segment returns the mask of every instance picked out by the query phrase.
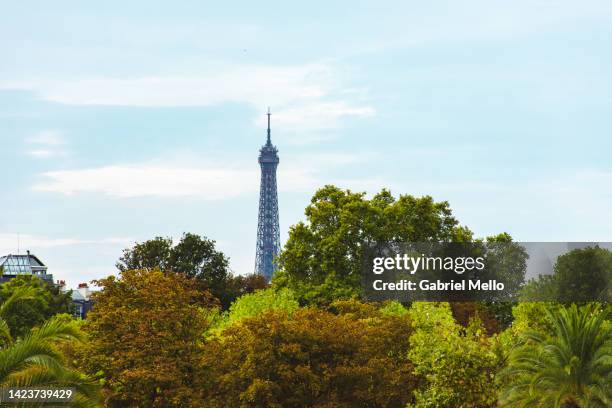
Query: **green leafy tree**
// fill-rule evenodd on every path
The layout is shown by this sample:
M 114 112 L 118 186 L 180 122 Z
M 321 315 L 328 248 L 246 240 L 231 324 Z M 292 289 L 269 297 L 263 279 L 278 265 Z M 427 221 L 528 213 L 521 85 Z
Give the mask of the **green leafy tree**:
M 541 275 L 537 278 L 529 281 L 522 290 L 521 299 L 527 301 L 533 300 L 554 301 L 563 303 L 601 301 L 609 303 L 612 299 L 612 253 L 606 249 L 595 246 L 581 249 L 575 249 L 559 257 L 555 263 L 553 275 Z
M 19 339 L 15 340 L 11 334 L 9 324 L 5 318 L 16 305 L 23 304 L 39 295 L 35 287 L 27 286 L 15 287 L 11 295 L 0 303 L 0 386 L 4 388 L 9 387 L 73 387 L 76 391 L 75 401 L 71 405 L 78 407 L 99 407 L 99 389 L 92 381 L 82 374 L 68 367 L 64 357 L 60 350 L 60 344 L 66 342 L 83 341 L 83 336 L 76 323 L 67 316 L 59 316 L 44 322 L 39 327 L 30 330 Z
M 494 292 L 481 296 L 481 300 L 478 307 L 494 318 L 499 328 L 507 328 L 512 322 L 513 318 L 512 309 L 517 303 L 520 298 L 521 291 L 525 281 L 526 264 L 528 255 L 521 245 L 513 241 L 511 236 L 505 232 L 494 236 L 487 237 L 485 241 L 485 264 L 491 273 L 476 277 L 483 280 L 494 279 L 504 282 L 504 292 Z M 485 326 L 490 327 L 489 321 L 485 320 Z
M 486 335 L 479 321 L 474 319 L 467 329 L 456 323 L 448 303 L 414 302 L 409 311 L 415 331 L 410 338 L 410 349 L 408 355 L 414 366 L 414 371 L 421 379 L 419 387 L 415 391 L 415 402 L 409 407 L 454 408 L 494 407 L 496 403 L 496 392 L 492 385 L 496 373 L 502 363 L 490 340 Z
M 293 289 L 302 303 L 328 304 L 336 299 L 356 297 L 359 292 L 362 252 L 364 245 L 376 242 L 470 241 L 473 235 L 467 228 L 459 226 L 447 202 L 434 202 L 430 196 L 419 198 L 403 194 L 397 199 L 387 190 L 383 190 L 371 199 L 367 199 L 364 193 L 357 193 L 329 185 L 317 191 L 305 211 L 307 220 L 291 227 L 289 237 L 279 258 L 280 270 L 272 283 L 278 286 L 287 286 Z
M 540 332 L 530 331 L 522 333 L 522 344 L 510 353 L 508 367 L 501 375 L 506 377 L 507 384 L 501 398 L 504 406 L 585 408 L 590 407 L 609 407 L 612 403 L 612 332 L 607 309 L 599 311 L 592 305 L 579 308 L 575 305 L 566 308 L 546 309 L 548 321 L 552 323 L 553 335 L 549 336 Z
M 137 243 L 131 248 L 124 249 L 123 254 L 115 266 L 121 271 L 144 269 L 153 269 L 157 268 L 165 272 L 171 272 L 180 273 L 197 280 L 201 289 L 209 290 L 213 295 L 219 299 L 225 309 L 237 297 L 231 290 L 231 277 L 228 258 L 215 248 L 215 241 L 190 233 L 185 233 L 175 246 L 172 239 L 159 237 L 141 243 Z
M 212 305 L 209 295 L 199 290 L 196 281 L 183 274 L 164 274 L 159 269 L 124 270 L 119 277 L 110 276 L 95 283 L 103 288 L 93 296 L 95 305 L 88 315 L 83 327 L 90 339 L 89 343 L 75 352 L 78 365 L 87 372 L 99 378 L 105 385 L 106 407 L 200 407 L 200 390 L 193 385 L 199 375 L 195 364 L 200 354 L 200 341 L 208 325 L 206 308 Z
M 486 238 L 486 267 L 495 269 L 495 278 L 502 280 L 505 287 L 504 294 L 504 298 L 512 302 L 518 300 L 519 291 L 525 281 L 526 264 L 528 255 L 524 248 L 519 244 L 513 241 L 512 237 L 506 233 L 502 233 L 494 236 L 490 236 Z
M 243 319 L 231 325 L 217 338 L 206 344 L 202 363 L 208 374 L 202 377 L 206 393 L 205 406 L 216 407 L 331 407 L 403 407 L 410 400 L 414 384 L 411 365 L 407 358 L 409 336 L 412 330 L 408 316 L 390 316 L 382 313 L 371 305 L 353 304 L 334 304 L 335 312 L 312 308 L 297 309 L 291 313 L 285 310 L 269 310 L 259 315 Z
M 521 288 L 520 295 L 521 301 L 526 302 L 553 302 L 559 300 L 558 283 L 554 275 L 540 275 L 536 278 L 532 278 Z
M 250 294 L 246 294 L 240 297 L 230 306 L 229 310 L 217 318 L 213 328 L 216 333 L 239 321 L 249 317 L 257 316 L 268 310 L 283 310 L 291 313 L 300 307 L 292 291 L 286 288 L 275 290 L 271 289 L 260 290 Z
M 157 237 L 143 242 L 137 243 L 131 248 L 127 248 L 123 250 L 123 254 L 115 266 L 121 271 L 143 269 L 153 269 L 157 268 L 164 271 L 171 269 L 170 261 L 170 257 L 173 246 L 173 240 L 170 238 Z
M 578 302 L 586 302 L 596 300 L 612 302 L 612 253 L 605 249 L 594 246 L 581 249 L 576 249 L 566 254 L 559 257 L 555 265 L 554 273 L 557 284 L 558 297 L 561 302 L 571 301 Z
M 225 288 L 229 302 L 232 303 L 238 298 L 243 295 L 255 292 L 256 291 L 268 288 L 269 285 L 266 279 L 263 275 L 255 274 L 250 274 L 246 275 L 238 275 L 232 276 L 226 281 Z
M 561 305 L 551 302 L 519 302 L 513 309 L 514 321 L 511 330 L 515 336 L 520 336 L 525 332 L 532 331 L 536 331 L 544 335 L 552 335 L 554 331 L 552 323 L 546 310 L 559 309 Z
M 403 316 L 409 313 L 408 309 L 400 303 L 396 301 L 392 301 L 384 303 L 380 309 L 380 312 L 385 315 L 398 316 Z
M 33 275 L 20 275 L 1 285 L 0 286 L 0 301 L 9 299 L 15 292 L 25 288 L 29 288 L 32 295 L 26 300 L 13 304 L 7 311 L 4 317 L 11 329 L 11 333 L 13 337 L 18 337 L 27 334 L 31 328 L 41 324 L 54 315 L 68 313 L 72 312 L 72 302 L 70 293 L 62 293 L 59 287 L 44 281 Z

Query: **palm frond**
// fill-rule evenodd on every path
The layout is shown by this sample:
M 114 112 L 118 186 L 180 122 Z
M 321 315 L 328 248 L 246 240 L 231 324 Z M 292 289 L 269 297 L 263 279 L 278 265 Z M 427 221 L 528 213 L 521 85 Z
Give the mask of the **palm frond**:
M 569 307 L 546 311 L 554 329 L 554 336 L 546 336 L 540 333 L 524 333 L 521 344 L 511 352 L 508 361 L 508 366 L 501 374 L 509 379 L 509 384 L 501 395 L 502 404 L 509 406 L 549 406 L 559 407 L 570 402 L 578 402 L 583 406 L 593 407 L 608 406 L 611 399 L 612 381 L 611 375 L 612 369 L 612 331 L 605 323 L 608 313 L 597 311 L 592 305 L 581 308 L 573 305 Z
M 12 336 L 8 324 L 4 319 L 0 317 L 0 343 L 1 347 L 3 347 L 9 345 L 13 342 Z
M 34 298 L 38 293 L 38 289 L 30 286 L 22 286 L 15 288 L 11 296 L 4 301 L 0 305 L 0 318 L 6 319 L 7 313 L 13 305 L 19 302 L 30 299 Z
M 31 339 L 35 341 L 50 341 L 71 340 L 82 341 L 84 337 L 78 326 L 75 322 L 67 322 L 61 319 L 55 318 L 51 318 L 40 327 L 32 330 L 24 339 Z

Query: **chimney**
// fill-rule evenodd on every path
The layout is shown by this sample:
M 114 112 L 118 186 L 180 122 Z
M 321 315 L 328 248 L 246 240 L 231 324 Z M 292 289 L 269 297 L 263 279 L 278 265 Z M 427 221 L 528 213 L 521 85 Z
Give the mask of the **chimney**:
M 80 294 L 88 301 L 91 293 L 90 291 L 87 283 L 80 283 L 77 289 Z
M 60 290 L 61 292 L 65 292 L 66 290 L 66 285 L 64 280 L 58 280 L 56 285 Z

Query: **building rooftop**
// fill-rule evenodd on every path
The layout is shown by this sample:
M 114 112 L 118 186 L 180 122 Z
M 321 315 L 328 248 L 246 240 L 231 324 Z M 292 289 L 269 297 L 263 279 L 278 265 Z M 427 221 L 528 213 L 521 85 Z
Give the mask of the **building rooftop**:
M 11 276 L 22 275 L 34 275 L 44 279 L 52 279 L 51 275 L 47 275 L 47 268 L 40 259 L 33 255 L 28 250 L 27 254 L 11 254 L 0 257 L 0 266 L 3 275 Z
M 86 301 L 87 299 L 77 290 L 72 290 L 71 295 L 73 301 Z

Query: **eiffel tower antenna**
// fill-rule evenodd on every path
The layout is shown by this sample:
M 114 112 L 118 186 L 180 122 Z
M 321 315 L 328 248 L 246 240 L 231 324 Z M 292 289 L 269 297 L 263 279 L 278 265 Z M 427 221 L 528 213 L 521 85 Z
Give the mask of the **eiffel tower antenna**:
M 268 107 L 267 118 L 268 125 L 267 128 L 267 140 L 266 144 L 271 144 L 271 139 L 270 120 L 270 115 L 271 117 L 270 107 Z

